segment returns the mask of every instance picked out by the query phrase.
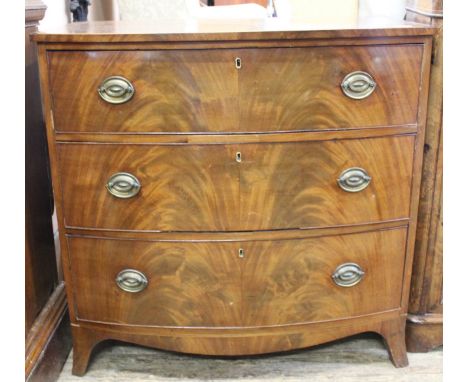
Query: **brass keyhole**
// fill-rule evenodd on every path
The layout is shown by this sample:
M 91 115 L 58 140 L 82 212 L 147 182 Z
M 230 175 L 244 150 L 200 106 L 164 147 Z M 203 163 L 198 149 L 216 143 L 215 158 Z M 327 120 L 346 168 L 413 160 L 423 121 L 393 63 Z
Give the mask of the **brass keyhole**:
M 242 163 L 242 156 L 241 152 L 237 152 L 236 155 L 236 161 L 240 163 L 241 161 Z
M 244 256 L 244 251 L 241 247 L 241 249 L 239 249 L 239 258 L 244 258 L 245 254 Z

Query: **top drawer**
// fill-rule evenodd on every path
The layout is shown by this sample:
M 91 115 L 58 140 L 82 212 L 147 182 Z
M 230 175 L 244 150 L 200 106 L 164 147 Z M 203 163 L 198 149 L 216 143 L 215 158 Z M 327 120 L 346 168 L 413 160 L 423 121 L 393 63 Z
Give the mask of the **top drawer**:
M 389 45 L 378 46 L 236 49 L 137 51 L 53 51 L 48 53 L 55 130 L 66 132 L 253 132 L 303 131 L 332 128 L 352 128 L 412 124 L 416 124 L 422 45 Z M 342 84 L 347 75 L 357 71 L 366 72 L 376 84 L 372 93 L 363 99 L 350 98 L 343 93 Z M 352 85 L 358 97 L 365 95 L 369 83 L 357 75 Z M 130 83 L 105 81 L 112 76 L 124 77 Z M 100 96 L 98 88 L 107 90 L 107 101 Z

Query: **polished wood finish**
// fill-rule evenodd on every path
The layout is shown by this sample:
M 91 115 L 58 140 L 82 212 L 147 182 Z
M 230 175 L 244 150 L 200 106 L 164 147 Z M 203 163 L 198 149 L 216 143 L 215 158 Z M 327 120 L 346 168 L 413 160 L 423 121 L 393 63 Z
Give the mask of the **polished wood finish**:
M 62 281 L 55 289 L 35 321 L 27 336 L 25 348 L 26 379 L 29 381 L 43 380 L 46 378 L 53 380 L 57 378 L 66 359 L 71 348 L 71 335 L 68 327 L 67 308 L 64 283 Z
M 72 325 L 74 342 L 73 363 L 73 375 L 83 375 L 86 371 L 92 349 L 99 343 L 105 340 L 111 339 L 141 344 L 147 346 L 194 354 L 217 355 L 221 353 L 233 356 L 268 353 L 308 347 L 364 332 L 374 332 L 380 334 L 386 343 L 393 364 L 397 367 L 404 367 L 408 365 L 404 339 L 404 332 L 405 320 L 401 318 L 399 310 L 395 310 L 382 313 L 351 318 L 344 320 L 335 320 L 279 327 L 244 329 L 240 332 L 236 328 L 219 329 L 179 329 L 175 331 L 170 328 L 124 327 L 113 327 L 103 324 Z
M 76 143 L 80 142 L 85 143 L 114 143 L 141 144 L 204 144 L 267 143 L 295 142 L 363 138 L 382 137 L 417 133 L 417 124 L 399 126 L 387 126 L 368 129 L 330 129 L 314 131 L 314 135 L 309 132 L 289 132 L 285 133 L 271 132 L 266 134 L 262 133 L 210 134 L 175 134 L 171 133 L 161 134 L 125 134 L 124 141 L 121 134 L 83 133 L 66 133 L 56 132 L 56 140 L 63 143 L 70 142 Z
M 136 325 L 182 327 L 255 327 L 296 324 L 365 315 L 399 308 L 401 291 L 398 287 L 403 269 L 403 258 L 393 254 L 404 251 L 407 228 L 339 236 L 325 236 L 314 239 L 234 242 L 152 242 L 72 237 L 68 239 L 70 256 L 74 268 L 73 281 L 78 320 Z M 349 262 L 357 263 L 367 274 L 355 288 L 342 288 L 333 282 L 331 276 L 339 265 Z M 136 269 L 148 278 L 148 287 L 140 293 L 130 293 L 119 290 L 114 277 L 125 268 Z M 378 257 L 373 253 L 376 247 L 383 248 Z M 239 257 L 239 248 L 244 250 L 244 257 Z
M 57 132 L 232 132 L 303 131 L 322 129 L 406 125 L 416 123 L 422 45 L 396 45 L 395 46 L 256 49 L 172 51 L 52 52 L 48 54 L 54 112 L 54 126 Z M 357 101 L 345 96 L 339 86 L 346 75 L 357 70 L 370 72 L 378 85 L 372 96 L 360 101 L 357 109 Z M 135 91 L 133 98 L 124 104 L 116 106 L 101 99 L 96 90 L 104 79 L 115 75 L 123 76 L 133 84 Z M 241 58 L 241 70 L 235 68 L 235 57 Z M 273 81 L 279 75 L 282 81 Z
M 408 226 L 409 218 L 403 218 L 390 221 L 351 225 L 316 228 L 310 228 L 283 230 L 263 231 L 241 231 L 225 232 L 221 231 L 211 232 L 197 232 L 192 241 L 196 242 L 201 241 L 214 241 L 227 242 L 234 241 L 238 242 L 256 240 L 274 240 L 297 239 L 316 237 L 333 234 L 341 235 L 364 232 L 374 230 L 400 228 Z M 175 241 L 182 241 L 187 239 L 187 232 L 177 232 L 173 231 L 169 232 L 139 231 L 118 231 L 118 238 L 123 239 L 148 240 Z M 68 228 L 67 231 L 70 235 L 79 236 L 87 236 L 105 238 L 115 238 L 115 231 L 111 230 L 102 230 L 78 228 Z
M 240 168 L 240 222 L 246 230 L 262 230 L 333 226 L 392 220 L 409 217 L 409 200 L 412 175 L 412 148 L 414 144 L 414 136 L 353 140 L 343 140 L 307 143 L 246 145 L 239 148 L 243 158 Z M 347 192 L 338 187 L 337 180 L 342 172 L 350 167 L 359 167 L 365 169 L 372 178 L 370 185 L 360 192 Z M 393 158 L 402 158 L 396 164 Z
M 328 236 L 312 239 L 251 242 L 242 245 L 245 255 L 242 276 L 242 294 L 245 300 L 243 307 L 244 319 L 243 326 L 271 326 L 324 321 L 364 315 L 400 308 L 401 290 L 396 287 L 399 283 L 403 269 L 403 258 L 393 255 L 404 250 L 406 239 L 406 228 L 392 230 L 340 236 Z M 331 277 L 338 266 L 349 262 L 358 264 L 365 273 L 361 282 L 355 286 L 347 288 L 335 285 Z M 376 247 L 381 249 L 378 256 L 374 256 Z
M 417 231 L 413 274 L 409 310 L 410 314 L 407 325 L 407 345 L 409 351 L 420 352 L 425 352 L 441 345 L 443 340 L 442 269 L 443 265 L 442 196 L 443 143 L 443 127 L 442 123 L 443 105 L 442 89 L 443 85 L 443 39 L 442 16 L 442 0 L 433 1 L 425 0 L 409 1 L 406 18 L 411 21 L 423 22 L 438 28 L 433 44 L 428 113 L 424 152 L 423 173 Z
M 84 374 L 94 345 L 109 338 L 181 352 L 217 355 L 247 355 L 302 348 L 369 330 L 383 335 L 395 366 L 407 366 L 404 336 L 416 226 L 425 127 L 432 29 L 409 24 L 378 27 L 327 30 L 283 25 L 281 30 L 274 20 L 269 25 L 241 22 L 236 26 L 214 24 L 193 26 L 159 25 L 149 34 L 141 34 L 145 26 L 129 27 L 124 24 L 89 24 L 70 28 L 66 34 L 44 33 L 34 37 L 39 43 L 43 96 L 48 128 L 48 138 L 61 235 L 62 254 L 74 340 L 74 375 Z M 131 117 L 144 123 L 151 118 L 153 127 L 146 130 L 118 130 L 105 105 L 82 100 L 95 115 L 91 117 L 83 110 L 65 124 L 64 116 L 57 116 L 59 110 L 72 110 L 70 98 L 58 109 L 54 97 L 59 93 L 71 95 L 77 108 L 80 90 L 92 86 L 74 70 L 71 78 L 57 80 L 62 65 L 70 67 L 68 56 L 79 61 L 94 54 L 98 57 L 127 57 L 128 67 L 140 67 L 143 78 L 149 74 L 147 57 L 178 57 L 173 71 L 166 71 L 167 94 L 174 95 L 175 119 L 186 122 L 172 126 L 191 126 L 189 130 L 161 130 L 156 109 L 142 114 L 138 108 Z M 199 48 L 219 62 L 208 71 L 214 80 L 207 82 L 218 106 L 229 105 L 218 125 L 202 131 L 191 110 L 200 106 L 200 87 L 191 78 L 195 61 L 183 58 L 196 56 Z M 362 71 L 362 63 L 382 74 L 382 85 L 367 100 L 353 101 L 350 107 L 340 89 L 342 64 L 347 58 L 334 51 L 349 53 Z M 104 183 L 116 171 L 135 172 L 143 186 L 134 199 L 120 200 L 108 195 Z M 246 52 L 246 57 L 277 59 L 277 65 L 265 65 L 270 78 L 246 64 L 233 75 L 217 75 L 225 65 L 221 57 L 235 51 Z M 356 166 L 366 167 L 373 178 L 368 189 L 349 194 L 337 187 L 337 178 L 344 169 Z M 362 264 L 366 274 L 360 284 L 350 288 L 335 287 L 330 275 L 340 263 L 354 261 Z M 114 283 L 120 270 L 133 267 L 150 275 L 148 287 L 139 294 L 124 293 Z M 313 108 L 315 116 L 307 114 L 309 96 L 303 83 L 321 90 L 319 99 L 334 100 L 334 106 Z M 311 69 L 275 74 L 275 68 L 294 69 L 290 54 L 299 59 L 298 67 L 305 68 L 304 59 L 322 64 L 323 76 Z M 284 102 L 298 112 L 297 121 L 315 121 L 307 131 L 292 131 L 293 122 Z M 124 125 L 130 112 L 126 105 L 113 105 L 113 112 L 125 111 L 119 122 Z M 237 92 L 228 87 L 222 94 L 215 93 L 218 84 L 235 83 Z M 404 91 L 397 73 L 408 73 L 413 68 Z M 72 82 L 81 83 L 72 93 L 60 92 Z M 248 130 L 236 129 L 240 120 L 250 120 Z M 93 119 L 104 121 L 97 130 L 88 128 Z M 289 78 L 291 89 L 277 83 L 281 77 Z M 218 111 L 200 108 L 199 118 Z M 402 106 L 386 110 L 382 100 Z M 146 93 L 152 100 L 158 90 Z M 388 62 L 384 71 L 377 62 Z M 250 96 L 244 82 L 252 85 Z M 107 130 L 107 119 L 115 125 Z M 395 89 L 404 92 L 393 98 Z M 226 97 L 235 99 L 234 108 Z M 120 65 L 110 59 L 108 66 Z M 249 100 L 236 98 L 243 93 Z M 289 101 L 282 99 L 281 89 Z
M 36 45 L 30 42 L 30 35 L 36 32 L 40 20 L 44 17 L 46 6 L 40 1 L 27 0 L 25 4 L 25 102 L 26 112 L 25 137 L 25 279 L 25 379 L 29 381 L 53 381 L 57 378 L 71 347 L 71 336 L 65 323 L 66 305 L 64 286 L 59 278 L 57 270 L 58 266 L 54 246 L 52 223 L 53 205 L 45 129 L 41 106 Z M 57 354 L 56 349 L 62 349 Z
M 258 49 L 241 50 L 238 54 L 242 59 L 243 68 L 239 72 L 239 130 L 270 131 L 308 130 L 403 125 L 414 124 L 416 120 L 422 46 L 412 45 L 396 45 L 390 46 L 293 48 L 289 50 L 283 49 L 269 49 L 265 51 Z M 357 70 L 371 73 L 377 85 L 372 96 L 358 101 L 344 95 L 340 86 L 345 76 Z M 397 108 L 400 112 L 394 113 Z
M 89 144 L 83 145 L 65 144 L 58 147 L 58 154 L 60 158 L 64 199 L 63 206 L 66 226 L 111 229 L 167 231 L 222 231 L 239 229 L 239 173 L 238 164 L 235 160 L 235 147 L 223 145 L 195 146 L 153 146 L 101 145 Z M 117 199 L 108 192 L 105 186 L 109 177 L 116 172 L 125 172 L 133 174 L 141 182 L 141 191 L 135 197 L 128 199 Z
M 34 382 L 55 381 L 60 378 L 60 374 L 63 370 L 64 366 L 64 359 L 68 359 L 69 352 L 72 346 L 72 337 L 70 323 L 68 316 L 67 309 L 65 303 L 65 313 L 60 321 L 58 326 L 54 329 L 54 334 L 49 340 L 46 347 L 41 355 L 41 361 L 30 375 L 27 381 L 30 382 Z
M 26 230 L 26 284 L 26 333 L 29 331 L 57 284 L 57 275 L 52 225 L 52 216 L 53 208 L 52 193 L 48 170 L 47 146 L 41 108 L 36 46 L 30 43 L 29 35 L 37 30 L 37 25 L 44 15 L 46 8 L 44 4 L 33 2 L 26 7 L 26 27 L 25 52 L 26 56 L 25 69 L 26 82 L 25 105 L 27 109 L 25 129 L 25 148 L 26 172 L 25 176 Z
M 57 131 L 86 131 L 90 132 L 123 131 L 147 132 L 152 131 L 215 131 L 224 127 L 225 131 L 237 130 L 237 116 L 234 112 L 234 106 L 237 102 L 237 72 L 234 66 L 235 51 L 203 51 L 135 52 L 131 51 L 111 52 L 53 52 L 49 54 L 52 92 L 54 108 L 54 125 Z M 131 82 L 136 90 L 133 99 L 120 106 L 107 103 L 98 96 L 97 89 L 104 79 L 114 75 L 123 76 Z M 71 77 L 81 79 L 78 83 L 66 80 Z
M 287 22 L 283 20 L 273 18 L 265 20 L 242 19 L 204 20 L 161 20 L 157 23 L 149 22 L 136 22 L 113 21 L 70 23 L 35 34 L 32 39 L 37 42 L 62 43 L 79 43 L 73 46 L 79 49 L 80 44 L 89 44 L 93 43 L 104 44 L 109 43 L 118 44 L 139 43 L 139 50 L 147 49 L 146 43 L 160 43 L 169 49 L 168 43 L 197 49 L 200 43 L 207 42 L 234 43 L 234 46 L 246 46 L 249 41 L 257 43 L 263 41 L 270 42 L 271 47 L 271 40 L 282 40 L 289 47 L 295 40 L 304 41 L 312 39 L 327 39 L 326 45 L 330 45 L 328 39 L 347 39 L 399 37 L 416 42 L 412 38 L 419 36 L 432 36 L 433 28 L 429 26 L 379 17 L 379 18 L 358 18 L 355 24 L 348 24 L 342 26 L 316 23 L 312 24 L 291 20 Z M 278 46 L 282 41 L 275 41 L 274 47 Z M 112 50 L 118 45 L 113 45 L 106 48 Z M 357 41 L 347 41 L 354 46 Z M 106 49 L 105 45 L 100 45 L 101 49 Z M 374 44 L 382 41 L 373 40 Z
M 443 317 L 442 313 L 425 313 L 427 314 L 415 315 L 409 315 L 408 318 L 406 328 L 406 342 L 408 351 L 413 352 L 427 352 L 436 348 L 443 344 Z
M 69 238 L 68 242 L 71 261 L 73 265 L 73 286 L 76 297 L 76 312 L 78 320 L 125 324 L 132 325 L 184 327 L 219 327 L 242 326 L 242 291 L 240 287 L 242 262 L 238 259 L 238 246 L 234 243 L 191 243 L 177 242 L 155 243 L 115 240 L 101 240 L 86 238 Z M 148 285 L 146 289 L 138 293 L 123 292 L 116 284 L 115 279 L 117 274 L 126 268 L 135 269 L 143 273 L 148 278 Z
M 414 136 L 401 137 L 317 142 L 223 145 L 134 145 L 64 144 L 58 146 L 64 201 L 64 215 L 67 227 L 131 230 L 176 231 L 242 231 L 318 227 L 392 220 L 408 217 Z M 127 171 L 137 177 L 141 184 L 141 192 L 131 199 L 117 199 L 106 190 L 105 185 L 111 174 Z M 344 192 L 336 183 L 340 173 L 350 167 L 364 167 L 372 177 L 369 188 L 357 193 Z M 236 152 L 241 153 L 242 162 L 236 162 Z M 395 157 L 402 158 L 395 164 Z

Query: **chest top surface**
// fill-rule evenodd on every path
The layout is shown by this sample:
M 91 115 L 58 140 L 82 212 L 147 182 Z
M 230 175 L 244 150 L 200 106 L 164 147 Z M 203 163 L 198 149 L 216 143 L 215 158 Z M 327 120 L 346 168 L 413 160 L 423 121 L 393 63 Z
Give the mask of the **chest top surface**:
M 262 19 L 202 20 L 198 19 L 157 21 L 158 23 L 150 22 L 106 21 L 68 24 L 57 28 L 41 30 L 32 37 L 37 42 L 81 43 L 86 42 L 102 43 L 141 42 L 216 41 L 290 39 L 318 39 L 341 38 L 378 37 L 422 36 L 432 35 L 435 31 L 430 26 L 402 21 L 382 18 L 362 18 L 350 23 L 324 24 L 290 21 L 274 18 Z

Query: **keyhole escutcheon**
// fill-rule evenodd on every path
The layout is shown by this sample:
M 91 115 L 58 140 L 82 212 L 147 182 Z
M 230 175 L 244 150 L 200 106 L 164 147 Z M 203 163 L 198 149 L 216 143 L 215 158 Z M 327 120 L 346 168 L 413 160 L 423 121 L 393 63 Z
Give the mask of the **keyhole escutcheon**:
M 242 156 L 241 152 L 237 152 L 236 155 L 236 162 L 240 163 L 241 161 L 242 163 Z
M 236 58 L 235 59 L 235 65 L 236 69 L 241 69 L 242 64 L 241 60 L 242 59 L 238 57 Z

